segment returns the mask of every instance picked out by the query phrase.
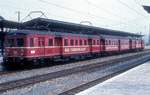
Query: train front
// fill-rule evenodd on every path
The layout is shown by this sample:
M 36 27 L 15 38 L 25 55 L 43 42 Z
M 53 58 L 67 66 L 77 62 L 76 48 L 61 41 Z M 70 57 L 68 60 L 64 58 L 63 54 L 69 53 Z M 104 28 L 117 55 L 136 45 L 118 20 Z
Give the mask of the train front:
M 25 44 L 26 40 L 26 35 L 25 35 L 22 33 L 12 32 L 14 33 L 8 33 L 5 37 L 5 46 L 4 61 L 4 65 L 14 65 L 23 64 L 25 61 L 26 51 L 26 47 L 25 49 L 26 43 Z

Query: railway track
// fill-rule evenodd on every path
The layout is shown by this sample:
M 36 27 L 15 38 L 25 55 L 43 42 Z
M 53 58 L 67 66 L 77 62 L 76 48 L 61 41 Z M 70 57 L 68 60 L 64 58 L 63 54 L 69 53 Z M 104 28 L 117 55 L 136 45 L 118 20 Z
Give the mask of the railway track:
M 12 73 L 13 72 L 4 71 L 0 71 L 0 76 L 6 74 Z
M 27 71 L 25 70 L 12 70 L 14 71 L 6 70 L 0 70 L 0 76 L 5 75 L 11 74 L 23 71 Z M 149 51 L 150 49 L 144 49 L 146 50 L 141 51 L 139 52 Z M 26 69 L 29 70 L 31 69 Z M 38 69 L 37 67 L 36 69 Z
M 86 72 L 90 70 L 94 70 L 92 71 L 97 70 L 104 69 L 104 68 L 113 66 L 119 64 L 119 63 L 127 60 L 131 60 L 137 58 L 139 58 L 144 55 L 148 54 L 149 53 L 145 53 L 143 54 L 139 54 L 131 56 L 128 56 L 124 58 L 115 59 L 107 61 L 106 61 L 99 63 L 98 61 L 98 63 L 82 66 L 75 67 L 70 69 L 63 70 L 51 73 L 40 75 L 35 76 L 23 79 L 12 81 L 7 82 L 3 83 L 0 84 L 0 92 L 4 92 L 8 90 L 14 89 L 16 88 L 25 87 L 29 85 L 33 85 L 33 84 L 45 81 L 54 79 L 66 76 L 73 74 L 76 74 L 82 72 Z
M 74 88 L 67 91 L 63 92 L 57 95 L 74 95 L 82 91 L 94 86 L 98 84 L 103 82 L 104 81 L 109 79 L 126 71 L 135 67 L 139 65 L 141 65 L 141 63 L 148 62 L 146 61 L 150 60 L 150 58 L 146 58 L 141 61 L 140 60 L 136 61 L 138 63 L 134 64 L 129 64 L 127 65 L 126 63 L 125 67 L 119 68 L 121 69 L 116 70 L 113 72 L 102 77 L 92 81 L 85 84 L 83 84 Z

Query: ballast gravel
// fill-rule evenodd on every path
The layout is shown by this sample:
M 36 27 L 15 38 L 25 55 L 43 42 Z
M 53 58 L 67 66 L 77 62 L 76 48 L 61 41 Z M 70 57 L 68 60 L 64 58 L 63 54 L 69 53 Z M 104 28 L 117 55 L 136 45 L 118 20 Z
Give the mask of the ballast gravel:
M 17 72 L 15 73 L 5 74 L 0 76 L 0 83 L 6 82 L 10 81 L 17 80 L 30 77 L 38 75 L 41 75 L 54 72 L 60 71 L 66 69 L 70 69 L 75 67 L 87 65 L 96 63 L 106 61 L 113 59 L 121 58 L 124 57 L 137 54 L 139 53 L 127 53 L 129 54 L 118 55 L 106 57 L 94 59 L 85 61 L 71 63 L 63 65 L 59 65 L 50 67 L 48 67 L 37 69 L 30 70 Z M 145 51 L 142 53 L 147 52 L 149 51 Z
M 119 65 L 115 66 L 117 65 L 115 65 L 109 68 L 104 69 L 93 72 L 82 72 L 77 74 L 73 74 L 68 76 L 63 77 L 51 80 L 39 83 L 29 86 L 28 86 L 24 88 L 11 90 L 3 93 L 0 95 L 57 95 L 63 92 L 75 87 L 80 84 L 81 85 L 89 82 L 102 77 L 111 73 L 118 70 L 118 66 L 121 68 L 122 67 L 126 64 L 128 64 L 128 62 L 121 63 L 121 61 Z M 150 55 L 148 56 L 145 57 L 150 57 Z M 140 58 L 137 59 L 140 60 Z

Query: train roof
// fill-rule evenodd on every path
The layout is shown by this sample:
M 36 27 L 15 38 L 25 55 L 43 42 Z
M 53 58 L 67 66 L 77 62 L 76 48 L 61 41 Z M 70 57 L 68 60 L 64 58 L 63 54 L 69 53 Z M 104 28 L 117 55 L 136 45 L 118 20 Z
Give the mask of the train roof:
M 54 35 L 58 37 L 61 36 L 70 36 L 68 35 L 72 36 L 76 36 L 85 37 L 99 37 L 99 36 L 94 35 L 96 36 L 92 35 L 92 36 L 91 35 L 77 34 L 67 33 L 55 32 L 40 30 L 9 30 L 11 31 L 7 32 L 7 35 L 11 35 L 9 36 L 14 35 L 35 35 L 33 34 L 38 35 L 38 34 L 43 35 Z
M 102 35 L 100 34 L 107 35 L 122 36 L 138 37 L 142 37 L 144 35 L 142 35 L 131 33 L 126 32 L 122 31 L 108 29 L 92 26 L 78 24 L 67 22 L 55 20 L 42 18 L 38 18 L 31 20 L 23 23 L 24 27 L 26 27 L 28 29 L 40 29 L 38 30 L 43 29 L 54 30 L 55 32 L 55 29 L 60 31 L 61 32 L 68 32 L 75 33 L 73 32 L 85 34 L 96 35 Z
M 127 39 L 131 37 L 123 37 L 119 36 L 105 35 L 94 35 L 80 34 L 67 33 L 55 32 L 40 30 L 11 30 L 8 32 L 6 33 L 10 36 L 17 35 L 35 35 L 33 34 L 38 35 L 38 34 L 43 35 L 54 35 L 58 37 L 67 36 L 76 36 L 81 37 L 96 38 L 100 38 L 100 37 L 104 39 L 107 38 L 113 39 L 118 38 L 123 39 L 121 38 Z

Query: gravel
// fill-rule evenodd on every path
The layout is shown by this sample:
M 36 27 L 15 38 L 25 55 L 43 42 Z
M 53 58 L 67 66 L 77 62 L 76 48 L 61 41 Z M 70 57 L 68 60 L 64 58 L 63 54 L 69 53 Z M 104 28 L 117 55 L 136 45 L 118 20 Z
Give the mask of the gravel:
M 150 70 L 150 61 L 148 62 L 147 62 L 141 65 L 126 72 L 113 78 L 102 83 L 88 89 L 77 94 L 78 95 L 150 95 L 150 72 L 149 74 Z
M 29 86 L 24 88 L 11 90 L 3 93 L 2 95 L 56 95 L 60 93 L 68 90 L 77 86 L 77 84 L 80 84 L 81 85 L 89 82 L 99 78 L 103 76 L 108 74 L 109 73 L 113 73 L 111 72 L 117 70 L 119 68 L 117 66 L 117 69 L 116 68 L 116 66 L 115 66 L 112 68 L 113 67 L 105 69 L 93 72 L 84 72 L 76 74 L 74 74 L 67 76 L 59 78 L 44 82 L 38 83 L 34 85 Z M 123 63 L 121 63 L 120 66 L 123 66 Z
M 107 61 L 107 60 L 119 58 L 124 57 L 129 55 L 133 55 L 133 53 L 131 53 L 130 54 L 126 54 L 114 56 L 111 56 L 103 58 L 99 58 L 86 61 L 81 62 L 77 62 L 68 64 L 55 66 L 43 68 L 30 70 L 18 72 L 17 73 L 13 73 L 5 75 L 1 75 L 0 78 L 0 83 L 7 82 L 7 81 L 11 81 L 25 78 L 30 77 L 37 75 L 40 75 L 54 72 L 59 71 L 66 69 L 69 69 L 74 67 L 81 66 L 85 65 L 92 64 L 99 62 Z M 138 54 L 136 53 L 134 53 L 134 54 Z

